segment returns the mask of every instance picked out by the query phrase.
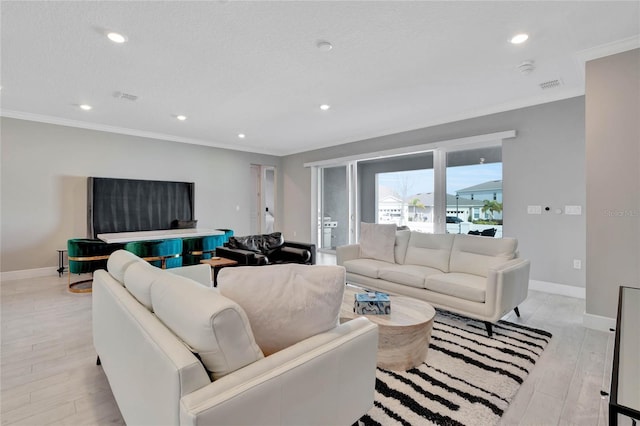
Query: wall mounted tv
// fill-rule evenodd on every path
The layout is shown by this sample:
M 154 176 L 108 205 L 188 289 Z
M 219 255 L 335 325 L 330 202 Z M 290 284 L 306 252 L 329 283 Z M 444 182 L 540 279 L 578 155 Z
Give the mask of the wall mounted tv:
M 194 220 L 194 182 L 179 182 L 93 177 L 88 177 L 87 187 L 88 193 L 88 236 L 95 239 L 98 234 L 107 233 L 142 231 L 166 229 L 170 229 L 173 220 Z

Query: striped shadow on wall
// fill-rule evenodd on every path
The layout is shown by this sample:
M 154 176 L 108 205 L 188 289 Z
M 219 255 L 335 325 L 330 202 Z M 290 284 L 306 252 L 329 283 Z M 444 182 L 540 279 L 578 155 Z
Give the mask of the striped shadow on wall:
M 377 375 L 374 407 L 358 421 L 360 425 L 496 425 L 502 415 L 549 342 L 552 336 L 548 332 L 504 321 L 494 324 L 494 334 L 492 338 L 487 337 L 484 323 L 443 311 L 438 311 L 434 324 L 427 360 L 420 366 L 405 372 L 396 372 L 378 369 Z

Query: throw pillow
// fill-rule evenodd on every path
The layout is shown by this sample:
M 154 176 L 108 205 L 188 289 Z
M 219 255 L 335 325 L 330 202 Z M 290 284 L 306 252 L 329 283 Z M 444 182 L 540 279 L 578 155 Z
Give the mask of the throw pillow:
M 395 263 L 394 249 L 396 236 L 396 224 L 375 224 L 362 222 L 360 229 L 360 258 L 369 258 L 388 262 Z
M 197 354 L 214 381 L 264 357 L 256 343 L 246 314 L 237 303 L 221 295 L 214 288 L 206 287 L 192 280 L 160 270 L 160 276 L 153 283 L 150 288 L 152 307 L 158 319 L 187 345 L 193 352 Z
M 337 327 L 345 285 L 345 270 L 342 266 L 286 264 L 255 267 L 254 266 L 225 268 L 220 271 L 217 281 L 220 294 L 236 302 L 247 314 L 256 342 L 266 356 L 281 350 L 312 336 Z
M 197 220 L 182 220 L 176 219 L 171 222 L 171 229 L 185 229 L 196 228 L 197 226 Z

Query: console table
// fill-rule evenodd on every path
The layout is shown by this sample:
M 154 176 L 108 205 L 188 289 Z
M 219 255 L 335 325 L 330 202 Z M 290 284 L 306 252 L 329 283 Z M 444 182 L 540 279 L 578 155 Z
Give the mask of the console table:
M 618 425 L 619 416 L 625 416 L 632 419 L 632 424 L 636 425 L 636 420 L 640 420 L 640 365 L 638 361 L 640 354 L 640 333 L 637 328 L 640 323 L 640 288 L 625 287 L 621 286 L 619 292 L 619 299 L 615 340 L 609 409 L 609 422 L 611 426 Z
M 225 235 L 225 232 L 219 230 L 195 228 L 189 228 L 187 229 L 180 229 L 158 230 L 148 231 L 128 232 L 112 233 L 98 234 L 97 238 L 109 244 L 116 243 L 124 243 L 142 241 L 146 241 L 161 240 L 175 238 L 186 238 L 219 235 Z

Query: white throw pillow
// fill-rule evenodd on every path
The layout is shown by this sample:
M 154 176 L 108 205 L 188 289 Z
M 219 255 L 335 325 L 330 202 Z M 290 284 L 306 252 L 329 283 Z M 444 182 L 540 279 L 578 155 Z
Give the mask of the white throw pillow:
M 310 337 L 337 327 L 345 284 L 345 270 L 342 266 L 286 264 L 280 265 L 256 266 L 225 268 L 220 271 L 217 282 L 221 294 L 239 304 L 247 314 L 256 342 L 266 356 L 281 350 Z
M 375 224 L 362 222 L 360 229 L 360 258 L 369 258 L 388 262 L 395 263 L 395 255 L 394 250 L 396 239 L 396 232 L 397 226 L 394 224 Z
M 237 303 L 219 294 L 216 289 L 204 286 L 190 279 L 162 271 L 159 278 L 154 281 L 150 288 L 153 310 L 160 321 L 199 355 L 202 362 L 214 380 L 218 379 L 264 357 L 256 343 L 246 314 Z

